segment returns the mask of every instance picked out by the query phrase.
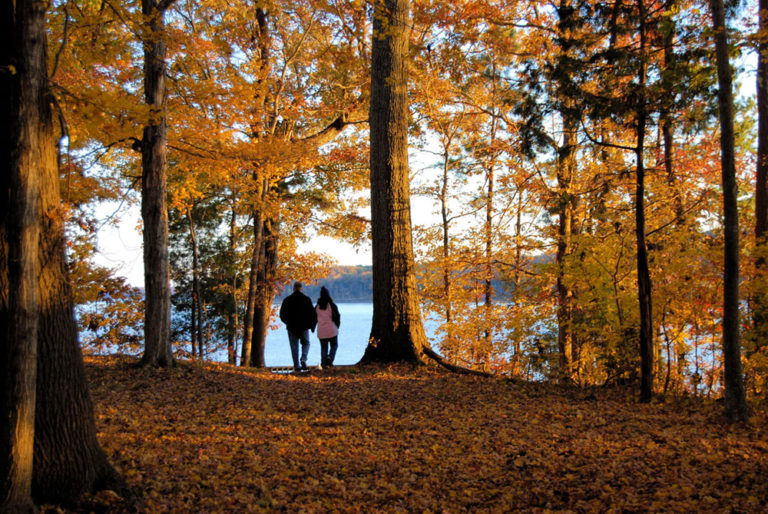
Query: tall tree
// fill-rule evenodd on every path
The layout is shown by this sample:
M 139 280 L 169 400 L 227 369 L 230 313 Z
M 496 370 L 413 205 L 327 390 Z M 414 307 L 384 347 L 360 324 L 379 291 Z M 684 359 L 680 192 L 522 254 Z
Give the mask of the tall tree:
M 572 242 L 575 202 L 576 197 L 573 193 L 576 167 L 575 158 L 578 141 L 576 134 L 579 116 L 572 93 L 573 58 L 571 54 L 576 43 L 574 33 L 578 23 L 576 11 L 569 0 L 561 0 L 558 8 L 556 65 L 553 73 L 557 90 L 556 96 L 563 129 L 562 143 L 556 146 L 557 158 L 557 197 L 558 226 L 556 259 L 557 267 L 556 287 L 558 296 L 557 305 L 559 363 L 561 379 L 569 383 L 573 379 L 574 369 L 573 293 L 566 276 L 566 260 L 573 250 Z
M 33 454 L 37 361 L 37 332 L 39 315 L 37 270 L 40 231 L 39 224 L 40 166 L 55 167 L 50 111 L 45 103 L 46 77 L 45 10 L 42 3 L 23 2 L 4 2 L 1 14 L 2 42 L 0 53 L 0 93 L 2 100 L 0 115 L 1 147 L 3 168 L 0 179 L 0 327 L 0 509 L 4 512 L 32 511 Z
M 38 211 L 31 219 L 38 219 L 39 243 L 32 254 L 35 261 L 32 270 L 18 269 L 18 259 L 14 243 L 9 245 L 8 223 L 9 206 L 26 208 L 20 196 L 24 190 L 10 191 L 7 186 L 20 187 L 5 178 L 12 173 L 3 173 L 3 216 L 0 282 L 12 285 L 32 272 L 39 294 L 36 312 L 25 314 L 39 319 L 36 334 L 37 343 L 36 378 L 30 368 L 23 372 L 18 366 L 15 376 L 8 375 L 6 364 L 25 362 L 18 359 L 22 352 L 2 362 L 2 386 L 23 375 L 26 388 L 34 387 L 34 428 L 22 425 L 19 434 L 29 444 L 34 433 L 34 467 L 14 458 L 12 466 L 6 467 L 5 452 L 10 432 L 7 423 L 19 418 L 16 414 L 6 418 L 7 389 L 3 387 L 2 447 L 4 452 L 2 470 L 3 495 L 0 501 L 10 501 L 8 510 L 28 503 L 28 486 L 24 485 L 14 497 L 6 494 L 7 472 L 20 464 L 25 477 L 32 473 L 32 496 L 36 502 L 70 502 L 82 494 L 104 487 L 118 486 L 118 476 L 107 460 L 97 441 L 93 410 L 78 341 L 65 255 L 64 218 L 62 213 L 55 145 L 55 135 L 47 73 L 45 20 L 46 6 L 42 3 L 19 1 L 4 16 L 4 34 L 13 34 L 13 44 L 6 46 L 3 65 L 12 65 L 4 68 L 2 87 L 5 93 L 2 123 L 5 137 L 17 133 L 17 139 L 3 137 L 3 150 L 15 150 L 6 159 L 12 169 L 17 168 L 37 176 L 40 195 L 29 204 Z M 34 345 L 28 332 L 31 327 L 28 321 L 18 328 L 27 331 L 26 343 L 18 332 L 3 340 L 3 351 L 19 344 L 27 344 L 27 359 L 34 354 Z M 8 321 L 8 301 L 21 306 L 14 290 L 10 289 L 10 296 L 2 295 L 2 321 Z M 16 279 L 8 274 L 20 272 Z M 28 413 L 23 421 L 31 422 Z
M 647 49 L 646 8 L 644 0 L 638 0 L 639 42 L 639 57 L 637 77 L 636 106 L 636 144 L 635 148 L 636 166 L 635 222 L 638 292 L 640 315 L 639 340 L 641 363 L 641 378 L 640 401 L 648 402 L 652 399 L 654 374 L 653 364 L 654 360 L 653 349 L 654 332 L 653 328 L 651 280 L 648 259 L 648 248 L 646 240 L 645 177 L 645 138 L 648 112 L 646 88 L 647 84 Z
M 428 346 L 422 322 L 416 287 L 411 228 L 407 130 L 408 126 L 407 66 L 410 6 L 408 0 L 377 0 L 374 4 L 371 70 L 371 96 L 369 112 L 370 133 L 371 207 L 373 277 L 373 316 L 370 340 L 361 362 L 386 361 L 423 361 L 422 349 Z
M 755 231 L 756 243 L 759 249 L 756 264 L 758 275 L 768 274 L 768 202 L 768 0 L 760 0 L 759 5 L 757 84 L 758 132 L 758 141 L 755 204 Z M 768 339 L 768 294 L 765 290 L 765 284 L 761 284 L 753 304 L 753 320 L 756 342 L 764 345 Z
M 143 365 L 156 366 L 165 366 L 173 364 L 170 336 L 170 287 L 168 245 L 167 178 L 167 124 L 166 101 L 166 51 L 164 15 L 174 0 L 142 0 L 142 13 L 146 18 L 146 31 L 143 37 L 144 59 L 144 87 L 145 101 L 150 109 L 150 117 L 144 128 L 141 145 L 142 153 L 142 199 L 141 208 L 143 224 L 143 243 L 145 287 L 145 350 L 141 361 Z
M 718 83 L 718 97 L 721 133 L 720 138 L 723 198 L 724 257 L 723 312 L 722 348 L 724 361 L 725 415 L 730 421 L 745 421 L 748 417 L 745 393 L 744 378 L 742 372 L 739 326 L 739 249 L 737 188 L 735 162 L 734 108 L 732 86 L 732 75 L 728 50 L 728 41 L 725 20 L 724 0 L 709 0 L 714 33 Z

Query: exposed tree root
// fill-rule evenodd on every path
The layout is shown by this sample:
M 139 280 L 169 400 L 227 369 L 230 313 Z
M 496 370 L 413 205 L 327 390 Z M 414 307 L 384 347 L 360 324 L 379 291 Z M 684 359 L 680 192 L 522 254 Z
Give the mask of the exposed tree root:
M 463 374 L 487 377 L 488 378 L 496 378 L 499 376 L 484 371 L 476 370 L 454 365 L 447 362 L 438 354 L 428 347 L 423 347 L 422 351 L 425 355 L 436 362 L 440 365 L 449 370 L 456 373 Z

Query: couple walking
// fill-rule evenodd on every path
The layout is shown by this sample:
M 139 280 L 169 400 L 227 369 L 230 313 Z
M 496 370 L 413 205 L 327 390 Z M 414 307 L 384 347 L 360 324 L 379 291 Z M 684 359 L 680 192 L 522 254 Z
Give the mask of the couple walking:
M 309 337 L 309 330 L 314 331 L 317 326 L 317 335 L 320 341 L 321 351 L 321 367 L 332 367 L 338 345 L 338 331 L 340 324 L 340 314 L 327 289 L 323 286 L 316 306 L 313 307 L 311 299 L 302 292 L 302 285 L 299 281 L 293 285 L 293 293 L 282 302 L 280 310 L 280 318 L 287 328 L 293 363 L 295 371 L 306 370 L 308 353 L 310 344 Z M 299 359 L 299 343 L 301 343 L 301 355 Z

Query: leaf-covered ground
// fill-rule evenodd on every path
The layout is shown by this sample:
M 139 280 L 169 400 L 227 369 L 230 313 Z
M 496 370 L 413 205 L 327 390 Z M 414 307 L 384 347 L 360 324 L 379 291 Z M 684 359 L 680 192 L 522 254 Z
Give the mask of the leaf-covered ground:
M 693 399 L 658 401 L 649 405 L 637 404 L 630 393 L 611 390 L 568 390 L 546 384 L 521 384 L 404 366 L 339 369 L 296 375 L 243 370 L 225 365 L 184 364 L 169 370 L 136 369 L 113 359 L 87 359 L 101 442 L 111 460 L 132 487 L 142 492 L 139 509 L 148 512 L 252 512 L 282 510 L 293 512 L 426 512 L 571 510 L 576 511 L 721 511 L 754 512 L 768 510 L 768 435 L 765 412 L 759 409 L 748 426 L 727 426 L 720 421 L 721 406 Z M 105 504 L 115 499 L 101 495 Z M 111 503 L 114 511 L 126 507 Z

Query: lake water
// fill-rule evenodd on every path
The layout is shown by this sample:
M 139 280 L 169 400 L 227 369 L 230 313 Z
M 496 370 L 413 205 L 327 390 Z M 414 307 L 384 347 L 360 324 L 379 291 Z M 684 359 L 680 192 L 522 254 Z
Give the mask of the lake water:
M 338 340 L 339 344 L 334 363 L 338 365 L 355 364 L 362 358 L 370 335 L 373 308 L 372 303 L 337 303 L 341 319 Z M 268 332 L 265 344 L 265 365 L 270 366 L 287 366 L 292 365 L 292 361 L 286 327 L 278 321 L 279 327 Z M 320 345 L 316 333 L 310 332 L 310 346 L 307 364 L 311 366 L 317 366 L 320 362 Z
M 356 364 L 362 358 L 370 335 L 373 311 L 373 303 L 338 303 L 341 320 L 338 339 L 338 348 L 334 364 L 339 365 Z M 268 332 L 265 344 L 265 365 L 270 366 L 291 366 L 292 362 L 287 332 L 284 325 L 278 321 L 278 328 Z M 320 362 L 320 345 L 316 333 L 310 332 L 310 345 L 308 361 L 308 366 L 317 366 Z M 428 339 L 432 340 L 434 336 L 435 324 L 425 320 L 425 329 Z

